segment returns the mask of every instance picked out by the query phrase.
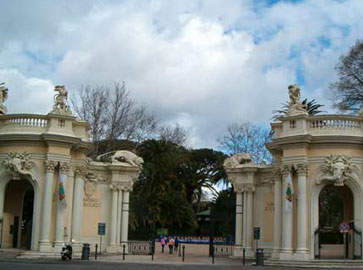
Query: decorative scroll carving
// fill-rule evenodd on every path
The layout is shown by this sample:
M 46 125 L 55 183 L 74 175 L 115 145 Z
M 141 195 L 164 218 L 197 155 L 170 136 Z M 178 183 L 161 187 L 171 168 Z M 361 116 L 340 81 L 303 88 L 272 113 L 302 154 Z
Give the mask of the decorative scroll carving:
M 297 164 L 295 167 L 298 174 L 299 175 L 307 175 L 308 171 L 308 168 L 306 164 Z
M 54 104 L 53 109 L 51 112 L 51 113 L 56 114 L 67 115 L 71 115 L 72 113 L 68 105 L 67 104 L 67 99 L 68 93 L 64 86 L 63 85 L 61 86 L 55 86 L 54 92 L 55 91 L 59 93 L 54 96 Z
M 303 105 L 300 99 L 301 97 L 300 93 L 300 89 L 299 85 L 295 84 L 294 85 L 290 85 L 288 86 L 289 96 L 290 101 L 289 102 L 289 106 L 288 110 L 286 114 L 287 116 L 304 115 L 308 115 L 308 113 L 306 109 Z
M 238 153 L 230 157 L 225 160 L 223 166 L 228 169 L 231 168 L 242 167 L 248 165 L 253 165 L 253 162 L 251 157 L 250 154 L 246 153 Z
M 291 166 L 287 165 L 285 165 L 281 167 L 281 173 L 284 178 L 286 178 L 289 174 L 291 171 Z
M 0 83 L 0 115 L 3 115 L 7 113 L 7 109 L 5 105 L 3 103 L 7 100 L 8 96 L 8 89 L 5 85 L 5 83 Z
M 54 172 L 56 166 L 56 162 L 54 161 L 49 160 L 45 160 L 44 163 L 44 167 L 47 173 L 48 172 Z
M 333 182 L 335 186 L 342 186 L 344 185 L 344 181 L 348 178 L 348 175 L 351 171 L 351 158 L 350 156 L 340 155 L 331 155 L 325 159 L 325 164 L 321 166 L 321 170 L 325 173 L 321 177 L 316 180 L 316 184 L 320 184 L 324 181 Z
M 66 162 L 59 162 L 59 169 L 60 169 L 62 173 L 67 173 L 70 169 L 70 164 Z
M 31 174 L 30 170 L 34 167 L 35 163 L 30 160 L 31 158 L 30 154 L 26 152 L 19 153 L 17 152 L 10 152 L 12 153 L 8 153 L 8 157 L 7 158 L 3 163 L 4 167 L 11 173 L 12 173 L 14 178 L 19 178 L 19 175 L 31 175 Z

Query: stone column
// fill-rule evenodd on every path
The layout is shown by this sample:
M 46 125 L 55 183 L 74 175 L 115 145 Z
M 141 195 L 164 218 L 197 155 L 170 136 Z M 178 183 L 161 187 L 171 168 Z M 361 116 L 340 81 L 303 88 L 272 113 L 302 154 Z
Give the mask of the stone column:
M 288 259 L 291 258 L 292 253 L 293 229 L 293 208 L 292 206 L 290 210 L 286 205 L 287 203 L 286 197 L 286 193 L 288 177 L 291 177 L 291 173 L 290 168 L 285 167 L 283 171 L 283 178 L 284 178 L 282 194 L 283 218 L 282 217 L 283 222 L 282 227 L 282 248 L 280 258 L 284 259 Z
M 112 185 L 110 186 L 111 190 L 112 197 L 111 206 L 111 217 L 110 224 L 111 228 L 110 241 L 109 247 L 107 247 L 107 252 L 116 252 L 116 247 L 117 227 L 117 213 L 118 189 L 114 186 Z
M 81 243 L 81 232 L 83 217 L 83 205 L 84 189 L 84 185 L 83 172 L 79 169 L 76 170 L 75 179 L 74 197 L 73 201 L 72 222 L 72 239 L 76 245 L 80 245 Z
M 64 243 L 64 222 L 66 210 L 66 206 L 59 201 L 59 193 L 58 195 L 59 183 L 60 179 L 58 179 L 57 197 L 57 213 L 56 218 L 55 239 L 55 251 L 58 252 L 61 247 Z M 59 168 L 60 172 L 59 175 L 64 181 L 64 186 L 66 186 L 67 176 L 67 174 L 71 166 L 67 163 L 61 162 L 59 164 Z
M 121 237 L 122 223 L 122 214 L 123 196 L 123 192 L 120 188 L 118 191 L 118 195 L 117 212 L 117 224 L 116 228 L 117 232 L 117 240 L 116 244 L 119 245 L 120 245 L 121 241 Z
M 253 208 L 253 192 L 254 192 L 253 188 L 248 188 L 245 193 L 247 197 L 247 212 L 246 231 L 246 256 L 252 256 L 254 255 L 253 244 Z
M 235 225 L 235 239 L 234 256 L 238 257 L 242 256 L 242 244 L 243 232 L 242 228 L 243 214 L 243 200 L 242 189 L 235 186 L 236 198 L 236 204 Z
M 297 166 L 298 180 L 298 187 L 297 222 L 297 249 L 296 253 L 303 254 L 307 255 L 308 251 L 307 246 L 307 182 L 307 166 L 304 164 L 300 164 Z
M 43 196 L 42 204 L 41 225 L 41 233 L 40 242 L 39 248 L 41 252 L 50 252 L 52 249 L 50 241 L 50 231 L 52 211 L 52 207 L 53 187 L 54 176 L 55 162 L 53 161 L 46 160 L 44 164 L 45 172 L 45 178 Z
M 244 190 L 243 195 L 243 222 L 242 228 L 243 226 L 242 237 L 242 242 L 243 248 L 246 248 L 247 242 L 246 243 L 247 237 L 247 225 L 246 227 L 247 221 L 247 195 L 246 190 Z
M 126 246 L 126 251 L 128 250 L 127 248 L 128 234 L 128 230 L 129 212 L 129 190 L 130 189 L 126 188 L 125 189 L 123 192 L 122 211 L 122 226 L 121 242 L 121 246 L 125 244 Z
M 282 174 L 278 173 L 275 178 L 274 189 L 274 243 L 273 256 L 274 258 L 278 258 L 281 248 L 281 210 L 282 212 L 281 205 L 281 191 L 282 187 L 281 186 L 281 175 Z

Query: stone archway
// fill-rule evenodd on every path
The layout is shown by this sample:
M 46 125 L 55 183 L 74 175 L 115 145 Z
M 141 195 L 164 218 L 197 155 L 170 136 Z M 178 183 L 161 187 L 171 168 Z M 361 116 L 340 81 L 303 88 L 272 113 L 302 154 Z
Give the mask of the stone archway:
M 344 259 L 346 258 L 353 259 L 353 233 L 352 231 L 347 234 L 342 234 L 339 229 L 339 227 L 342 222 L 346 222 L 353 230 L 354 226 L 354 212 L 353 195 L 351 189 L 346 185 L 340 186 L 336 186 L 332 184 L 329 184 L 324 186 L 319 195 L 319 251 L 321 259 Z
M 8 182 L 5 189 L 3 217 L 2 246 L 6 248 L 16 248 L 29 249 L 31 248 L 32 228 L 34 201 L 34 191 L 33 187 L 29 181 L 22 179 L 18 180 L 13 180 Z
M 320 184 L 313 183 L 311 192 L 310 211 L 311 215 L 310 220 L 310 259 L 314 259 L 317 255 L 318 241 L 316 233 L 320 227 L 319 220 L 319 196 L 324 187 L 328 186 L 330 183 L 324 182 Z M 351 192 L 353 196 L 353 216 L 354 226 L 357 232 L 361 233 L 362 229 L 362 191 L 361 187 L 355 177 L 351 176 L 343 183 Z M 361 253 L 360 242 L 359 244 L 357 240 L 355 245 L 354 243 L 353 254 L 353 258 L 361 258 L 362 254 Z M 358 240 L 362 243 L 362 238 Z M 352 236 L 355 237 L 355 235 Z
M 10 223 L 7 229 L 6 227 L 4 214 L 6 199 L 6 191 L 9 184 L 14 181 L 25 181 L 28 185 L 33 191 L 33 211 L 31 225 L 31 235 L 30 250 L 38 250 L 39 244 L 40 220 L 41 196 L 39 183 L 33 175 L 35 175 L 33 172 L 31 175 L 23 176 L 17 179 L 19 180 L 13 180 L 13 175 L 9 173 L 5 170 L 1 170 L 0 177 L 0 220 L 2 221 L 0 225 L 1 232 L 0 237 L 1 244 L 4 244 L 3 237 L 3 232 L 6 230 L 10 230 Z M 25 194 L 25 190 L 23 190 L 22 199 Z M 21 219 L 21 216 L 18 217 Z

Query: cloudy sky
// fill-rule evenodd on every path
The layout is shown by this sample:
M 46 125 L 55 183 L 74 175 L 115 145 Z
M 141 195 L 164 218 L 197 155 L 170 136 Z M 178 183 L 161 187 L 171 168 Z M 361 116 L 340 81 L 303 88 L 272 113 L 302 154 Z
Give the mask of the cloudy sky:
M 162 123 L 177 123 L 191 130 L 189 144 L 193 147 L 217 147 L 216 138 L 223 134 L 228 124 L 245 121 L 267 125 L 271 118 L 271 112 L 287 99 L 287 86 L 292 83 L 300 83 L 303 97 L 314 98 L 320 103 L 329 104 L 328 84 L 336 79 L 334 68 L 340 55 L 347 52 L 357 39 L 363 37 L 363 0 L 313 0 L 309 1 L 247 0 L 149 0 L 123 1 L 89 0 L 67 1 L 16 0 L 0 2 L 0 82 L 5 81 L 9 89 L 9 98 L 7 102 L 9 113 L 48 113 L 52 105 L 54 85 L 63 84 L 72 92 L 84 85 L 113 85 L 115 81 L 125 81 L 134 99 L 141 104 L 146 104 Z

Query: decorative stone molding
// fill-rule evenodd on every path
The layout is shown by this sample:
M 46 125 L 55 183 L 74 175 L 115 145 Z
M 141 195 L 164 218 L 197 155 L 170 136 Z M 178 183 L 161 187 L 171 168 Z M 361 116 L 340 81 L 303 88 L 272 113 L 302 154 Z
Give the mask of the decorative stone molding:
M 55 91 L 59 93 L 54 96 L 54 101 L 53 110 L 50 112 L 53 114 L 67 115 L 68 116 L 72 115 L 72 113 L 68 105 L 67 104 L 67 99 L 68 93 L 64 86 L 55 86 L 54 92 Z
M 298 175 L 303 175 L 307 176 L 308 172 L 308 168 L 306 164 L 298 164 L 294 166 L 296 167 L 295 168 L 296 170 Z
M 286 111 L 286 116 L 306 115 L 308 115 L 308 113 L 306 109 L 303 105 L 301 101 L 300 89 L 299 85 L 295 84 L 293 85 L 289 85 L 288 88 L 290 101 L 289 102 L 289 107 L 287 113 Z
M 250 154 L 246 153 L 238 153 L 230 157 L 225 160 L 223 166 L 227 169 L 235 168 L 240 167 L 251 165 L 253 165 L 253 162 L 251 157 Z
M 324 181 L 330 182 L 334 183 L 335 186 L 342 186 L 344 185 L 344 181 L 348 178 L 352 168 L 351 160 L 351 156 L 341 155 L 331 155 L 325 159 L 325 164 L 321 165 L 320 170 L 324 173 L 320 177 L 316 179 L 316 184 L 320 184 Z
M 283 165 L 281 168 L 281 173 L 284 179 L 285 178 L 289 175 L 290 172 L 291 174 L 291 169 L 292 169 L 290 165 Z
M 133 185 L 133 181 L 128 181 L 130 182 L 115 182 L 111 183 L 109 187 L 110 187 L 111 190 L 128 191 L 132 191 Z
M 62 173 L 67 173 L 70 169 L 71 168 L 70 163 L 64 162 L 59 162 L 59 169 L 60 169 Z
M 282 179 L 283 174 L 282 171 L 281 167 L 274 167 L 273 172 L 274 177 L 274 181 L 281 181 Z
M 8 88 L 6 87 L 4 83 L 0 83 L 0 115 L 3 115 L 7 113 L 7 109 L 5 105 L 3 103 L 7 100 L 8 96 Z
M 54 172 L 56 166 L 56 162 L 51 160 L 45 160 L 44 163 L 44 167 L 46 172 Z
M 9 173 L 13 174 L 14 179 L 19 178 L 20 175 L 31 175 L 31 171 L 33 168 L 35 164 L 34 162 L 30 160 L 31 158 L 30 154 L 26 152 L 19 153 L 17 152 L 10 152 L 12 153 L 8 153 L 8 157 L 6 159 L 3 163 L 5 169 L 9 171 Z

